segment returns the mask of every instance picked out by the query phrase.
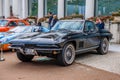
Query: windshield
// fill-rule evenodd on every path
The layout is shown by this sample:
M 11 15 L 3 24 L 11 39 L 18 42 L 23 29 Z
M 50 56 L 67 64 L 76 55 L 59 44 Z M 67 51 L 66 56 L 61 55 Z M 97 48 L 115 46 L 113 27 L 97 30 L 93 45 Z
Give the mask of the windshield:
M 72 31 L 76 30 L 79 31 L 77 30 L 81 31 L 83 28 L 83 23 L 85 22 L 81 21 L 59 21 L 59 23 L 58 21 L 52 29 L 53 30 L 59 30 L 64 29 Z
M 19 33 L 24 32 L 29 33 L 27 32 L 32 32 L 33 27 L 27 26 L 21 27 L 23 26 L 19 26 L 19 27 L 14 28 L 8 31 L 9 32 Z
M 0 26 L 6 26 L 8 22 L 7 20 L 0 20 Z

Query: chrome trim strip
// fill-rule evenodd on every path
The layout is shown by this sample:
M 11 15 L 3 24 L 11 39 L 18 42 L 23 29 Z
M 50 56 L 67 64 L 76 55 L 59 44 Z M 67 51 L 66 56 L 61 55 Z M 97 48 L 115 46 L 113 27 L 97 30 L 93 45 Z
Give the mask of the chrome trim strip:
M 10 49 L 20 49 L 22 47 L 13 47 L 9 46 Z
M 49 51 L 58 50 L 56 51 L 62 50 L 62 48 L 58 49 L 56 48 L 52 49 L 48 48 L 50 49 L 47 49 L 43 48 L 45 49 L 37 48 L 33 48 L 36 50 L 51 50 Z
M 96 46 L 94 47 L 83 49 L 75 51 L 77 52 L 84 51 L 94 49 L 100 46 Z
M 44 47 L 43 49 L 39 48 L 28 48 L 28 49 L 41 50 L 51 50 L 49 51 L 57 50 L 57 51 L 62 50 L 62 48 L 56 49 L 58 48 L 52 48 L 54 49 L 48 48 L 45 49 Z M 9 47 L 12 49 L 21 49 L 21 47 Z

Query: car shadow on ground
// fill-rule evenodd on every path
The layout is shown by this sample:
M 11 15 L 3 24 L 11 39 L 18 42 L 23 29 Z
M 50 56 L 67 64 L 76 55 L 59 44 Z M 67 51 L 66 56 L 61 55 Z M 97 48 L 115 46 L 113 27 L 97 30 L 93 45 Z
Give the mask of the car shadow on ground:
M 56 59 L 49 58 L 45 57 L 36 57 L 30 62 L 20 62 L 18 59 L 17 64 L 14 65 L 14 67 L 19 68 L 23 67 L 23 66 L 27 68 L 28 66 L 35 67 L 49 67 L 47 66 L 52 67 L 57 67 L 55 66 L 59 67 L 57 66 L 62 67 L 60 66 L 59 66 L 56 60 Z M 88 57 L 101 56 L 103 56 L 99 54 L 95 51 L 90 51 L 92 52 L 89 52 L 77 55 L 76 56 L 75 60 L 76 60 L 79 59 L 77 60 L 87 59 Z M 74 62 L 73 65 L 77 63 L 75 62 Z M 81 65 L 82 65 L 82 64 L 81 63 Z
M 20 62 L 15 65 L 18 66 L 24 66 L 22 65 L 27 66 L 29 65 L 30 66 L 37 66 L 35 67 L 40 66 L 45 66 L 43 67 L 48 66 L 59 66 L 56 60 L 56 59 L 44 57 L 36 57 L 31 61 L 33 62 Z M 78 58 L 86 58 L 84 57 L 91 55 L 89 54 L 94 54 L 97 55 L 96 52 L 92 51 L 93 52 L 83 53 L 85 54 L 80 54 L 76 56 L 76 60 Z M 72 65 L 74 65 L 76 63 L 74 62 Z M 92 56 L 93 56 L 94 55 L 92 55 Z
M 42 71 L 47 71 L 52 72 L 53 71 L 57 71 L 58 69 L 61 71 L 65 69 L 72 68 L 70 67 L 75 67 L 75 63 L 72 64 L 74 65 L 63 67 L 65 66 L 61 66 L 57 65 L 56 61 L 55 60 L 43 61 L 33 60 L 35 61 L 29 62 L 19 62 L 11 66 L 13 67 L 10 68 L 17 70 L 21 69 L 22 71 L 26 71 L 30 69 L 30 70 L 35 71 L 39 71 L 37 72 Z M 60 70 L 60 69 L 61 69 L 62 70 Z
M 76 59 L 79 58 L 84 58 L 90 56 L 101 55 L 99 54 L 95 51 L 89 51 L 91 52 L 81 53 L 83 54 L 78 54 L 76 55 Z
M 57 68 L 62 68 L 63 67 L 64 69 L 64 66 L 62 66 L 58 65 L 57 61 L 54 59 L 49 58 L 45 58 L 39 57 L 41 58 L 36 58 L 30 62 L 20 62 L 20 61 L 13 65 L 14 68 L 18 68 L 18 69 L 24 66 L 25 69 L 30 68 L 32 69 L 37 68 L 39 69 L 40 67 L 42 69 L 50 67 L 48 68 L 52 69 Z M 73 65 L 75 64 L 74 62 Z M 69 67 L 71 66 L 66 66 Z
M 45 57 L 36 57 L 30 62 L 20 62 L 15 65 L 21 66 L 20 65 L 22 66 L 23 65 L 28 65 L 41 66 L 59 66 L 56 60 L 56 59 Z M 76 55 L 76 58 L 74 59 L 81 58 L 85 58 L 87 56 L 91 56 L 98 55 L 95 51 L 91 51 L 91 52 L 84 53 L 82 54 Z M 92 54 L 94 55 L 91 55 Z M 74 64 L 74 63 L 73 62 L 73 64 Z
M 44 65 L 45 66 L 52 65 L 56 65 L 56 61 L 54 59 L 48 60 L 36 60 L 41 58 L 36 58 L 38 59 L 35 59 L 30 62 L 19 62 L 18 65 L 32 65 L 39 66 Z

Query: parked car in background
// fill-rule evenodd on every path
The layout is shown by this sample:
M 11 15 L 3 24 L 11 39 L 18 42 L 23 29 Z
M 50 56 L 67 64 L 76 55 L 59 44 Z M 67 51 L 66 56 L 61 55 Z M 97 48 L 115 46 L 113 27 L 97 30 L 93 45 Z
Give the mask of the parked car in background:
M 16 52 L 18 59 L 24 62 L 27 62 L 32 60 L 34 56 L 44 56 L 51 57 L 56 59 L 60 65 L 66 66 L 70 65 L 74 62 L 75 58 L 75 55 L 87 52 L 94 50 L 95 50 L 100 54 L 105 54 L 108 52 L 109 42 L 112 38 L 112 34 L 109 31 L 105 30 L 98 30 L 98 29 L 94 23 L 94 22 L 87 20 L 62 20 L 57 22 L 50 32 L 44 34 L 34 36 L 30 36 L 26 38 L 17 39 L 13 40 L 10 42 L 11 46 L 11 48 L 16 49 Z
M 5 50 L 9 50 L 8 46 L 10 45 L 8 43 L 12 40 L 16 38 L 18 38 L 26 36 L 27 37 L 28 36 L 32 36 L 38 34 L 39 36 L 40 32 L 48 32 L 49 30 L 47 28 L 39 26 L 19 26 L 17 27 L 16 27 L 8 31 L 9 32 L 0 33 L 0 44 L 2 45 L 2 49 Z
M 21 26 L 30 25 L 29 22 L 26 21 L 22 19 L 0 19 L 0 32 L 5 32 L 10 30 L 11 29 L 16 27 L 17 26 Z

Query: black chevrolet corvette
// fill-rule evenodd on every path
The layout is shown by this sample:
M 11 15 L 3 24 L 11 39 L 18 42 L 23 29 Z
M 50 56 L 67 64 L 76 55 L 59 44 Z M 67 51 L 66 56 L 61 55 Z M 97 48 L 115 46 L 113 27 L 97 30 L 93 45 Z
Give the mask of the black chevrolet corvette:
M 103 30 L 99 30 L 94 23 L 94 22 L 87 20 L 62 20 L 57 22 L 50 32 L 39 34 L 41 35 L 30 36 L 24 37 L 20 39 L 16 39 L 10 42 L 11 46 L 11 48 L 16 49 L 16 51 L 18 59 L 24 62 L 27 62 L 32 60 L 34 56 L 45 56 L 55 58 L 58 62 L 61 65 L 65 66 L 70 65 L 74 62 L 75 58 L 75 55 L 78 54 L 84 53 L 90 51 L 95 50 L 100 54 L 105 54 L 108 52 L 109 42 L 112 38 L 112 34 L 108 31 L 104 29 Z

